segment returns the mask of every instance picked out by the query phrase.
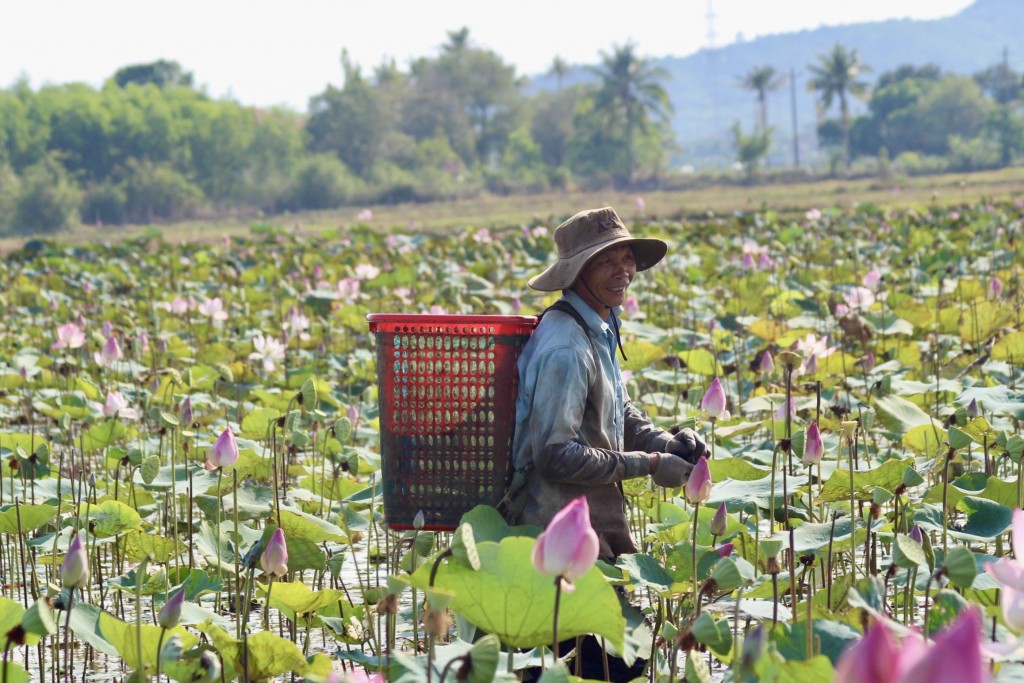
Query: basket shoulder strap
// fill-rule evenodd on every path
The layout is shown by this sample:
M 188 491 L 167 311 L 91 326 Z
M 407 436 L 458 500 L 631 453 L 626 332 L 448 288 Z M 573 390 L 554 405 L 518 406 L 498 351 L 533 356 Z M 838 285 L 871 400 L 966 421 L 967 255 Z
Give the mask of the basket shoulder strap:
M 567 301 L 560 299 L 541 312 L 538 317 L 541 318 L 548 312 L 553 310 L 558 311 L 571 316 L 584 331 L 589 339 L 589 328 L 579 312 Z

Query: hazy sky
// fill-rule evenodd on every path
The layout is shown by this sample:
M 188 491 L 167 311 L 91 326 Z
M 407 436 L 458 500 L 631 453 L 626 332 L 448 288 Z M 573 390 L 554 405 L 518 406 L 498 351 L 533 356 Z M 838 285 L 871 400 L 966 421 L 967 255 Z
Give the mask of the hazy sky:
M 367 74 L 385 58 L 393 58 L 402 70 L 413 57 L 436 55 L 450 32 L 468 26 L 472 45 L 492 49 L 524 75 L 546 72 L 556 54 L 571 63 L 597 63 L 600 53 L 632 40 L 643 57 L 684 56 L 708 45 L 708 0 L 326 0 L 0 0 L 0 87 L 7 87 L 25 75 L 33 88 L 49 83 L 85 82 L 97 87 L 122 66 L 165 59 L 178 61 L 210 95 L 262 106 L 282 104 L 304 111 L 309 97 L 322 92 L 328 83 L 341 84 L 340 53 L 344 47 Z M 970 0 L 711 0 L 717 46 L 734 42 L 739 34 L 746 37 L 847 23 L 898 18 L 932 19 L 952 15 L 971 4 Z

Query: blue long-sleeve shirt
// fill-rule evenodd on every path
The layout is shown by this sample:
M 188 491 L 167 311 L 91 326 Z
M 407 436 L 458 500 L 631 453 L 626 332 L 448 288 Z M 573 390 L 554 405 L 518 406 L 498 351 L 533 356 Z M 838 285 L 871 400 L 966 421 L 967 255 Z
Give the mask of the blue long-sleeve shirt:
M 616 353 L 616 337 L 609 320 L 602 320 L 597 312 L 572 290 L 566 290 L 562 296 L 580 313 L 587 327 L 586 331 L 568 314 L 555 310 L 546 313 L 518 359 L 519 384 L 513 452 L 515 467 L 527 470 L 525 506 L 517 521 L 544 527 L 558 511 L 573 499 L 585 494 L 590 509 L 591 521 L 601 543 L 601 557 L 610 558 L 637 550 L 627 524 L 621 481 L 649 474 L 649 453 L 664 452 L 672 436 L 660 429 L 631 404 L 622 380 Z M 610 313 L 617 317 L 619 308 Z

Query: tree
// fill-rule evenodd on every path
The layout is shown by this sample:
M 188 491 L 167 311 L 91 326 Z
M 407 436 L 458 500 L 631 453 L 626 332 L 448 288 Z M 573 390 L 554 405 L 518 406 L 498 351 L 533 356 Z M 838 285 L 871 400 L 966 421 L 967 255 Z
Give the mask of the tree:
M 740 125 L 739 121 L 735 121 L 732 128 L 737 160 L 743 167 L 749 179 L 753 179 L 756 175 L 761 162 L 770 149 L 772 129 L 757 129 L 749 135 L 744 134 Z
M 779 89 L 785 81 L 773 66 L 761 66 L 752 68 L 740 81 L 740 86 L 755 93 L 758 105 L 758 129 L 764 131 L 768 129 L 767 104 L 767 93 Z
M 1020 73 L 1009 67 L 1008 63 L 1004 58 L 1004 61 L 975 74 L 973 77 L 985 93 L 991 97 L 998 103 L 1002 105 L 1012 105 L 1020 99 L 1024 86 Z
M 382 95 L 384 89 L 375 86 L 362 76 L 360 68 L 351 62 L 346 50 L 342 53 L 342 63 L 344 74 L 344 88 L 339 90 L 330 85 L 324 93 L 312 98 L 310 105 L 310 117 L 306 127 L 310 140 L 310 148 L 315 152 L 332 152 L 354 173 L 360 176 L 366 176 L 381 157 L 381 149 L 385 138 L 397 124 L 396 116 L 391 108 L 387 107 Z
M 649 130 L 652 119 L 666 121 L 673 110 L 667 92 L 660 82 L 669 76 L 667 71 L 648 60 L 637 56 L 634 43 L 613 47 L 611 54 L 601 52 L 602 64 L 589 68 L 601 81 L 593 97 L 597 109 L 605 115 L 609 124 L 623 129 L 625 140 L 625 166 L 620 178 L 627 186 L 633 183 L 636 163 L 635 154 L 638 134 Z
M 169 85 L 176 85 L 191 88 L 193 84 L 193 76 L 191 72 L 185 72 L 178 62 L 160 59 L 154 62 L 127 66 L 119 70 L 114 74 L 113 79 L 118 86 L 123 88 L 132 83 L 139 84 L 153 84 L 162 88 Z
M 556 55 L 553 60 L 548 72 L 551 75 L 555 76 L 556 80 L 557 90 L 560 91 L 562 87 L 565 76 L 568 74 L 570 67 L 568 63 L 560 55 Z
M 848 50 L 838 42 L 829 53 L 819 55 L 819 64 L 813 64 L 808 67 L 814 76 L 808 82 L 808 89 L 818 92 L 820 101 L 824 109 L 830 109 L 837 98 L 840 109 L 840 122 L 843 135 L 843 149 L 845 161 L 848 169 L 851 161 L 850 150 L 850 125 L 849 96 L 862 97 L 867 91 L 867 83 L 858 79 L 861 73 L 870 71 L 869 67 L 861 63 L 857 49 Z

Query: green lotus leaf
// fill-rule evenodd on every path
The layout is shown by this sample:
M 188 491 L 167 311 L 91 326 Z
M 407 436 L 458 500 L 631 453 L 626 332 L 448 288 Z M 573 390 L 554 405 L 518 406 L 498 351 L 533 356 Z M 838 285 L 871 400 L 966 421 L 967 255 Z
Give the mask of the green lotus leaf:
M 55 506 L 47 504 L 21 504 L 17 505 L 5 505 L 0 508 L 0 533 L 7 534 L 23 534 L 35 531 L 45 525 L 56 516 L 57 510 Z
M 496 634 L 503 643 L 516 647 L 533 647 L 549 643 L 553 637 L 552 629 L 555 594 L 554 580 L 535 571 L 531 559 L 535 539 L 520 537 L 507 537 L 499 543 L 487 542 L 478 544 L 482 569 L 476 571 L 460 563 L 453 562 L 442 564 L 437 571 L 435 587 L 454 593 L 452 609 L 486 632 Z M 565 639 L 589 633 L 605 636 L 616 648 L 623 648 L 625 619 L 614 591 L 597 568 L 593 566 L 588 572 L 574 581 L 575 591 L 562 593 L 559 620 L 559 637 Z M 428 588 L 431 567 L 425 564 L 413 576 L 413 584 L 422 589 Z
M 92 534 L 99 538 L 103 538 L 125 533 L 140 527 L 142 522 L 141 517 L 137 511 L 124 503 L 114 500 L 107 500 L 98 504 L 84 503 L 79 507 L 79 517 L 84 526 L 87 526 Z

